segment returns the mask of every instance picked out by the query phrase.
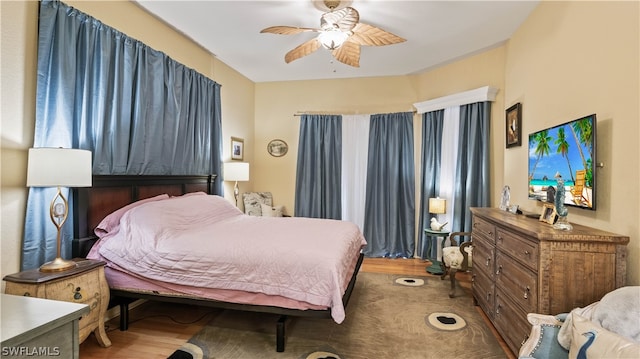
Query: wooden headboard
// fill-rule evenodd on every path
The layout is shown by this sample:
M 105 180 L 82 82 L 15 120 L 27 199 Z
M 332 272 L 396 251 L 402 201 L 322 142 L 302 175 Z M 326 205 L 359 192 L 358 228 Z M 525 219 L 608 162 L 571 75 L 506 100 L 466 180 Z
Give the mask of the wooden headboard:
M 121 207 L 139 200 L 162 194 L 167 194 L 171 196 L 178 196 L 186 193 L 202 191 L 213 195 L 213 185 L 216 175 L 179 176 L 123 175 L 94 175 L 91 187 L 79 188 L 73 188 L 74 223 L 73 257 L 84 257 L 95 241 L 94 229 L 107 215 Z

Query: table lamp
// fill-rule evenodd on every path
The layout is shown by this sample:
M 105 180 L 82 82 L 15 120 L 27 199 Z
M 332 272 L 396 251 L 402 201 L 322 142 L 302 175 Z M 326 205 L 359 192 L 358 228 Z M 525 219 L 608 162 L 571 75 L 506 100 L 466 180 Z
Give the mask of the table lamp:
M 441 224 L 438 221 L 437 215 L 446 213 L 446 200 L 438 197 L 436 198 L 429 198 L 429 213 L 437 214 L 435 215 L 437 216 L 431 219 L 431 228 L 438 231 L 442 230 L 447 223 Z
M 238 198 L 239 192 L 238 181 L 249 181 L 249 163 L 245 162 L 228 162 L 224 164 L 223 170 L 224 174 L 224 181 L 235 181 L 234 188 L 234 195 L 237 208 L 238 204 Z
M 76 262 L 61 258 L 62 227 L 68 217 L 68 202 L 61 191 L 61 187 L 90 187 L 92 183 L 92 165 L 91 152 L 87 150 L 62 148 L 31 148 L 28 152 L 27 187 L 57 187 L 57 192 L 51 201 L 49 210 L 51 220 L 57 229 L 57 253 L 55 259 L 42 265 L 39 271 L 46 272 L 55 272 L 64 271 L 76 267 Z

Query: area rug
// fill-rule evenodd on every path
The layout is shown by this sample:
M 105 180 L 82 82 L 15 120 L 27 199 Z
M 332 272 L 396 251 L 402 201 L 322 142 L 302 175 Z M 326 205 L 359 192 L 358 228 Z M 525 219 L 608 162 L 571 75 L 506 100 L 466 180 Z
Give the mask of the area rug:
M 348 307 L 345 321 L 340 325 L 328 319 L 291 318 L 287 320 L 285 351 L 280 353 L 275 350 L 275 325 L 278 315 L 223 310 L 217 311 L 215 317 L 198 333 L 172 355 L 171 359 L 189 359 L 193 358 L 246 359 L 259 358 L 324 359 L 445 358 L 506 358 L 505 353 L 473 305 L 470 293 L 459 289 L 454 299 L 448 297 L 450 283 L 437 277 L 419 277 L 409 278 L 386 274 L 360 273 Z

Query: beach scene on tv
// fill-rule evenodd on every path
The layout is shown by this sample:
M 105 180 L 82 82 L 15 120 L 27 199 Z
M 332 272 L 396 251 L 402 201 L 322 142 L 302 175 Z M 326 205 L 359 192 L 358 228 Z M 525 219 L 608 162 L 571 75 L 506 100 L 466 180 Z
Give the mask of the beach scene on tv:
M 559 178 L 564 182 L 565 204 L 590 209 L 594 209 L 594 183 L 593 160 L 595 145 L 594 141 L 595 123 L 595 114 L 550 128 L 529 134 L 529 198 L 553 204 Z

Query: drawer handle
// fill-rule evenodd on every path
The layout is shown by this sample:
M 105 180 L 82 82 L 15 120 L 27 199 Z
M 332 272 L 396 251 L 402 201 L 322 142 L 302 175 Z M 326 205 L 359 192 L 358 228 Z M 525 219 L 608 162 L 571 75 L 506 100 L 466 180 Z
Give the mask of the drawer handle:
M 81 300 L 82 298 L 82 294 L 80 293 L 81 289 L 80 287 L 76 287 L 74 295 L 74 300 Z
M 489 257 L 487 257 L 486 262 L 486 263 L 487 268 L 490 264 L 491 258 Z
M 500 275 L 501 274 L 502 266 L 503 265 L 499 265 L 497 271 L 496 270 L 496 275 Z
M 525 289 L 524 294 L 524 299 L 528 299 L 530 291 L 530 287 L 528 285 Z
M 527 250 L 525 250 L 524 253 L 525 256 L 529 256 L 532 254 Z
M 503 237 L 502 236 L 498 236 L 498 240 L 501 241 L 503 241 Z
M 496 310 L 496 315 L 500 315 L 501 307 L 501 305 L 497 305 Z
M 489 301 L 491 296 L 491 293 L 489 292 L 487 292 L 486 297 L 486 301 Z
M 491 231 L 489 231 L 488 234 L 489 236 L 493 236 L 493 232 Z

